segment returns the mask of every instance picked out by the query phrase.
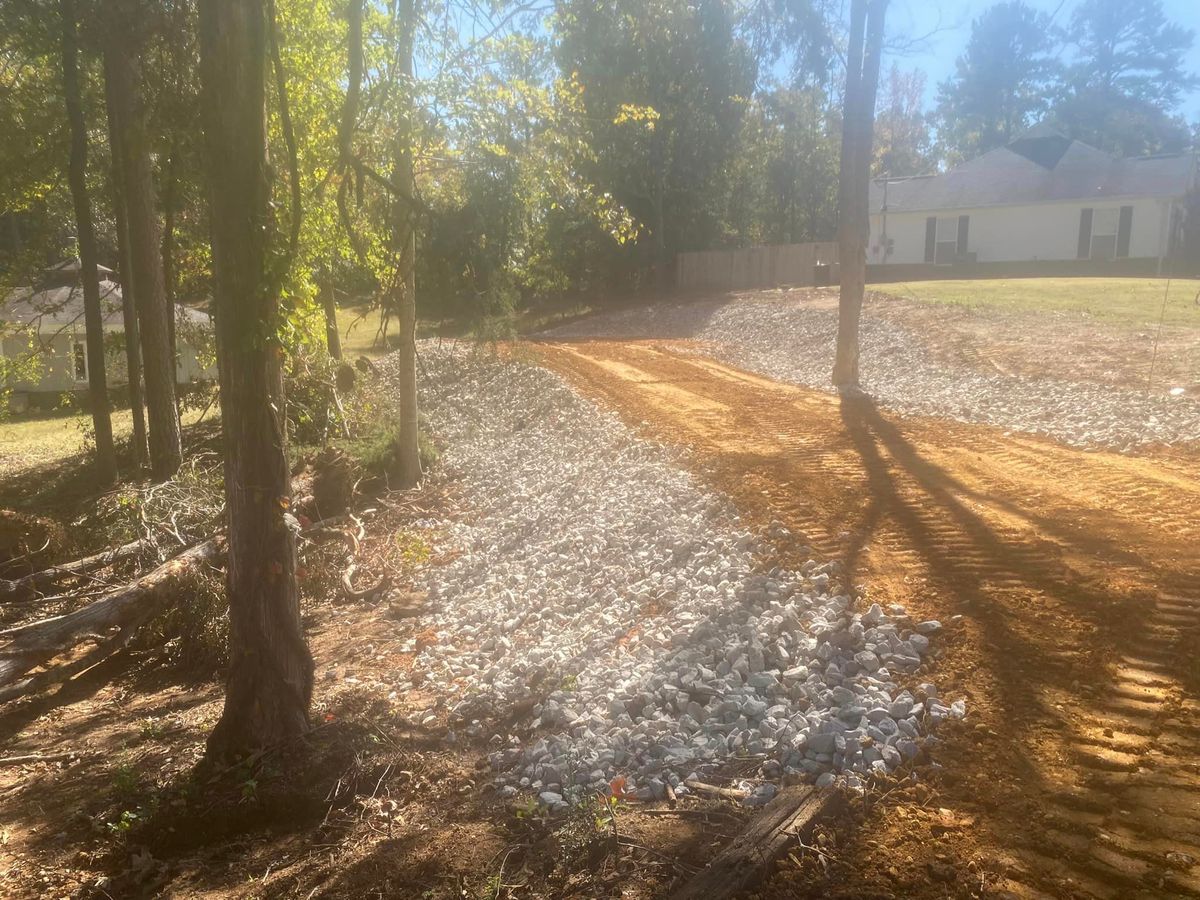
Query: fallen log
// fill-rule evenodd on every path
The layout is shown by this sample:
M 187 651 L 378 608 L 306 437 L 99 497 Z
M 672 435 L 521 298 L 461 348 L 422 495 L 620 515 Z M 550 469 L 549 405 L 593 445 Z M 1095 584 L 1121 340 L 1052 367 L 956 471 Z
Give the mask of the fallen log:
M 717 900 L 740 895 L 764 879 L 777 859 L 796 841 L 806 841 L 816 824 L 833 813 L 842 799 L 838 793 L 806 786 L 793 786 L 785 789 L 753 818 L 743 832 L 713 858 L 708 867 L 671 895 L 672 900 Z
M 0 579 L 0 601 L 21 602 L 35 598 L 39 591 L 50 585 L 67 578 L 76 577 L 139 555 L 148 544 L 143 538 L 118 547 L 106 550 L 71 562 L 50 566 L 37 572 L 15 579 Z
M 0 704 L 64 681 L 98 664 L 127 645 L 139 628 L 164 609 L 173 598 L 172 590 L 182 577 L 204 564 L 217 564 L 227 550 L 223 535 L 189 548 L 126 585 L 71 613 L 0 631 Z M 97 639 L 98 645 L 80 658 L 22 679 L 23 675 L 90 638 Z M 313 523 L 300 532 L 311 541 L 336 536 L 347 537 L 346 532 L 336 526 L 346 517 L 337 516 Z M 130 551 L 131 544 L 108 553 Z
M 0 631 L 0 686 L 10 684 L 35 667 L 72 648 L 89 637 L 101 637 L 116 628 L 126 635 L 130 634 L 160 611 L 171 598 L 171 588 L 186 574 L 199 566 L 216 560 L 226 551 L 223 538 L 215 538 L 185 550 L 153 570 L 107 596 L 71 613 Z M 36 683 L 21 693 L 37 689 Z

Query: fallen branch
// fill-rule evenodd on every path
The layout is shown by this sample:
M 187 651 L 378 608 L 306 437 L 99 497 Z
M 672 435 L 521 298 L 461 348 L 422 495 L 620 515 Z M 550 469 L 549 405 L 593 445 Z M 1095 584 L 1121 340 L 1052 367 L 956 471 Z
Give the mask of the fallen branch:
M 149 544 L 145 539 L 139 539 L 116 548 L 106 550 L 74 561 L 53 566 L 17 579 L 0 579 L 0 601 L 21 602 L 35 598 L 42 589 L 61 580 L 82 575 L 124 560 L 137 557 Z
M 71 613 L 0 631 L 0 639 L 6 642 L 0 650 L 0 685 L 8 685 L 35 667 L 72 648 L 88 637 L 105 634 L 115 628 L 130 634 L 159 612 L 167 603 L 171 588 L 187 573 L 201 565 L 215 560 L 225 552 L 224 539 L 216 538 L 189 548 L 150 572 L 105 597 Z
M 380 577 L 377 581 L 365 588 L 357 590 L 353 587 L 353 577 L 357 568 L 357 564 L 351 563 L 343 574 L 341 582 L 344 596 L 351 600 L 360 600 L 368 598 L 387 588 L 390 580 L 386 575 Z
M 716 796 L 735 801 L 740 801 L 749 796 L 749 792 L 744 790 L 717 786 L 691 779 L 685 782 L 686 786 L 692 790 Z
M 0 688 L 0 704 L 29 694 L 39 692 L 49 687 L 66 681 L 94 667 L 126 647 L 136 632 L 136 627 L 121 628 L 114 636 L 100 642 L 91 650 L 83 656 L 69 663 L 52 667 L 32 676 Z
M 226 551 L 225 538 L 217 537 L 188 548 L 148 573 L 79 609 L 67 614 L 0 631 L 0 704 L 65 681 L 95 666 L 127 645 L 139 628 L 168 606 L 173 598 L 172 590 L 182 578 L 202 565 L 219 563 Z M 22 679 L 23 675 L 90 638 L 98 639 L 98 645 L 80 658 Z M 339 525 L 346 517 L 336 516 L 312 524 L 300 534 L 313 540 L 336 535 L 353 540 Z M 387 586 L 386 576 L 373 586 L 355 594 L 367 597 Z M 80 574 L 82 561 L 55 568 L 61 570 L 71 567 L 71 574 Z M 107 553 L 130 553 L 135 543 Z

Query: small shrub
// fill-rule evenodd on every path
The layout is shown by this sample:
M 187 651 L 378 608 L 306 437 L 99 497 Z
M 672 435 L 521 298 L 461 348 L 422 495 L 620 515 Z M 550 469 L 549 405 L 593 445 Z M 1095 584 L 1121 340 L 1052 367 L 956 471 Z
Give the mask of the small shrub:
M 400 467 L 400 444 L 402 433 L 399 423 L 389 416 L 363 431 L 360 437 L 345 444 L 345 449 L 366 474 L 386 479 L 397 477 Z M 418 435 L 418 451 L 423 471 L 435 465 L 439 455 L 438 448 L 423 426 Z

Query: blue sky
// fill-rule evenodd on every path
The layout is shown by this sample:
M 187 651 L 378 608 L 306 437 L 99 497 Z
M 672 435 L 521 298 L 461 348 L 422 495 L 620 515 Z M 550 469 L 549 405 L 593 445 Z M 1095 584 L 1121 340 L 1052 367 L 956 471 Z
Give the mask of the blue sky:
M 920 68 L 927 74 L 926 99 L 928 107 L 934 103 L 937 83 L 952 74 L 955 60 L 966 47 L 972 21 L 995 0 L 892 0 L 888 8 L 888 32 L 898 37 L 923 35 L 938 29 L 923 45 L 904 55 L 884 60 L 885 71 L 893 58 L 904 69 Z M 1164 9 L 1169 19 L 1197 32 L 1197 41 L 1193 44 L 1188 60 L 1191 72 L 1200 73 L 1200 0 L 1163 0 Z M 1055 23 L 1065 25 L 1079 0 L 1025 0 L 1032 6 L 1051 14 L 1057 12 Z M 1183 98 L 1180 110 L 1190 122 L 1200 118 L 1200 89 Z

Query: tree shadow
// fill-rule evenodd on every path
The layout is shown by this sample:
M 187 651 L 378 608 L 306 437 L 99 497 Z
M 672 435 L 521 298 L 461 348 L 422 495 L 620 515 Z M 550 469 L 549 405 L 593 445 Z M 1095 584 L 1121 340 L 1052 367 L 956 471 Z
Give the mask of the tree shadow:
M 967 500 L 997 508 L 1034 526 L 1039 532 L 1073 541 L 1074 537 L 1066 526 L 998 497 L 981 495 L 926 457 L 865 396 L 842 397 L 840 417 L 861 461 L 870 499 L 860 529 L 845 549 L 844 562 L 851 578 L 861 564 L 862 551 L 886 522 L 903 534 L 903 543 L 917 551 L 933 580 L 956 594 L 960 605 L 985 631 L 984 644 L 1001 670 L 1010 673 L 998 680 L 1006 704 L 1026 703 L 1038 687 L 1033 672 L 1053 674 L 1060 687 L 1070 689 L 1075 674 L 1069 666 L 1058 664 L 1053 631 L 1039 636 L 1014 628 L 1011 615 L 995 597 L 996 591 L 1030 591 L 1044 605 L 1062 605 L 1110 639 L 1134 640 L 1147 629 L 1147 617 L 1136 599 L 1079 575 L 1064 562 L 1057 543 L 1015 538 L 998 531 L 968 505 Z M 1091 538 L 1092 547 L 1110 559 L 1123 556 L 1136 562 L 1136 554 L 1110 540 Z M 1022 667 L 1018 661 L 1037 662 L 1036 669 Z

